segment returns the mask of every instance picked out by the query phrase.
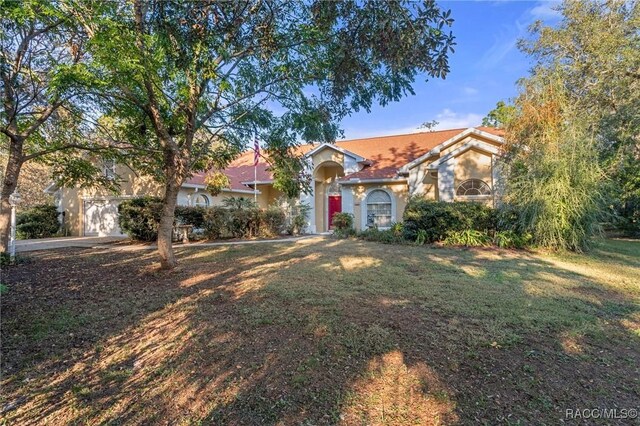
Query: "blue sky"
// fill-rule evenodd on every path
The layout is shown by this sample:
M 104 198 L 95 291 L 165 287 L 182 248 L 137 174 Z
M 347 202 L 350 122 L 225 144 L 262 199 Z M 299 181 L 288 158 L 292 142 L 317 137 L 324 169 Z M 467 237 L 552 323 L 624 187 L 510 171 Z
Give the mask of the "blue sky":
M 530 62 L 516 47 L 517 40 L 528 36 L 527 27 L 536 20 L 541 20 L 550 25 L 558 22 L 559 14 L 551 8 L 558 2 L 544 1 L 440 1 L 439 5 L 444 9 L 451 9 L 455 21 L 452 28 L 457 44 L 455 51 L 450 57 L 450 73 L 445 80 L 435 79 L 425 83 L 422 75 L 414 83 L 415 95 L 406 97 L 399 102 L 382 107 L 374 107 L 370 113 L 362 111 L 343 120 L 342 125 L 346 139 L 415 132 L 423 122 L 434 120 L 439 122 L 438 129 L 466 127 L 480 124 L 482 119 L 495 105 L 497 101 L 514 97 L 517 93 L 516 80 L 529 74 Z

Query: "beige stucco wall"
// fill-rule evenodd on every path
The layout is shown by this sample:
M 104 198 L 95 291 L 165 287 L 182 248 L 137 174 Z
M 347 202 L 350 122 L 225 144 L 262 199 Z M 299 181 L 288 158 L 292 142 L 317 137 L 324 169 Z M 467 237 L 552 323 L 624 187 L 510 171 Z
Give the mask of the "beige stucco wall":
M 494 140 L 489 139 L 476 135 L 471 135 L 466 137 L 444 149 L 440 153 L 441 157 L 446 155 L 452 151 L 467 143 L 472 141 L 476 141 L 488 144 L 496 147 L 500 147 L 502 145 Z
M 196 196 L 200 194 L 205 195 L 209 200 L 209 206 L 216 206 L 223 205 L 223 199 L 230 197 L 240 197 L 252 200 L 254 199 L 253 194 L 244 192 L 224 191 L 219 194 L 214 196 L 205 190 L 192 188 L 181 188 L 178 197 L 178 205 L 187 206 L 195 205 Z M 258 204 L 262 207 L 267 207 L 261 205 L 261 194 L 258 194 Z
M 491 146 L 499 146 L 498 142 L 475 136 L 468 136 L 445 149 L 438 155 L 432 157 L 410 170 L 408 179 L 410 194 L 436 200 L 439 200 L 438 181 L 438 171 L 430 170 L 426 167 L 435 161 L 467 143 L 472 141 L 476 141 L 488 144 Z M 492 154 L 477 148 L 472 148 L 456 156 L 455 160 L 454 177 L 454 191 L 463 181 L 474 178 L 483 180 L 492 187 Z
M 344 155 L 340 152 L 330 148 L 326 148 L 314 154 L 312 157 L 313 164 L 315 169 L 323 163 L 326 162 L 334 162 L 340 165 L 344 166 Z
M 437 172 L 427 169 L 428 164 L 436 160 L 439 157 L 435 156 L 433 158 L 426 161 L 411 169 L 408 177 L 409 193 L 412 195 L 419 195 L 429 199 L 438 200 L 438 187 Z
M 122 165 L 116 165 L 116 172 L 120 180 L 120 187 L 115 193 L 103 188 L 63 188 L 59 191 L 60 209 L 65 212 L 65 231 L 67 235 L 81 236 L 84 232 L 84 201 L 94 199 L 105 199 L 120 200 L 147 195 L 152 196 L 160 196 L 164 193 L 162 186 L 149 177 L 136 175 L 131 169 Z M 222 205 L 224 197 L 244 197 L 253 200 L 253 195 L 249 193 L 230 191 L 225 191 L 218 195 L 214 196 L 202 189 L 188 188 L 181 188 L 178 197 L 178 205 L 193 205 L 196 194 L 204 194 L 209 199 L 210 205 Z M 282 194 L 270 185 L 260 185 L 258 189 L 262 192 L 258 196 L 258 204 L 263 208 L 274 202 Z
M 280 198 L 284 195 L 282 192 L 276 189 L 270 184 L 268 185 L 258 185 L 257 187 L 260 192 L 258 196 L 258 204 L 260 208 L 265 208 L 273 204 Z M 246 194 L 245 196 L 253 197 L 250 194 Z
M 65 234 L 76 236 L 83 235 L 84 225 L 83 221 L 84 213 L 84 200 L 91 199 L 124 199 L 138 196 L 149 195 L 159 196 L 163 193 L 163 189 L 161 185 L 154 181 L 151 177 L 136 175 L 131 169 L 126 166 L 117 164 L 116 171 L 119 181 L 119 188 L 115 191 L 111 191 L 105 188 L 100 187 L 92 188 L 62 188 L 58 194 L 60 209 L 65 212 L 64 222 Z
M 394 221 L 398 222 L 402 221 L 402 216 L 409 197 L 408 185 L 404 182 L 400 183 L 383 184 L 379 183 L 349 185 L 352 189 L 354 205 L 353 211 L 356 229 L 362 229 L 363 222 L 362 221 L 363 208 L 366 209 L 365 198 L 369 191 L 376 189 L 384 189 L 388 191 L 394 200 L 395 206 L 395 216 Z
M 456 188 L 463 182 L 469 179 L 479 179 L 485 181 L 490 187 L 492 184 L 492 159 L 491 154 L 475 149 L 471 149 L 456 157 L 457 161 L 454 172 Z

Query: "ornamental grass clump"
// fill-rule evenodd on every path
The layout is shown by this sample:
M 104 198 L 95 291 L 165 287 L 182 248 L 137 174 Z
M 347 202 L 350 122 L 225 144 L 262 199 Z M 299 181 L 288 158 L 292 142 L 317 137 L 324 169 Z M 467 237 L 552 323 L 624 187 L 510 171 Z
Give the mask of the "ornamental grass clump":
M 596 138 L 590 133 L 588 121 L 574 111 L 567 97 L 561 80 L 556 75 L 540 73 L 524 83 L 523 92 L 516 101 L 517 115 L 507 128 L 507 143 L 505 159 L 506 176 L 504 201 L 518 213 L 512 229 L 522 234 L 530 233 L 536 246 L 552 249 L 562 249 L 581 251 L 589 247 L 592 237 L 598 235 L 606 206 L 603 190 L 607 179 L 599 166 Z

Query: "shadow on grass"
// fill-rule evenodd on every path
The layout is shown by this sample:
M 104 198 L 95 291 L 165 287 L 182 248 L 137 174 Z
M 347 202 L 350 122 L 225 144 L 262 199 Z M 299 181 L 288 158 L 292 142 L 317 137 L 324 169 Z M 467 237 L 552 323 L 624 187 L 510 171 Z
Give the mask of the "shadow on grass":
M 155 254 L 81 250 L 35 254 L 32 262 L 10 270 L 9 291 L 2 301 L 3 379 L 5 418 L 16 423 L 89 423 L 117 422 L 127 424 L 171 423 L 246 424 L 422 424 L 487 422 L 558 422 L 567 407 L 631 407 L 638 399 L 638 291 L 624 281 L 638 273 L 636 259 L 618 243 L 602 246 L 600 256 L 553 257 L 493 250 L 461 250 L 386 246 L 363 242 L 315 239 L 289 243 L 180 251 L 181 269 L 172 273 L 157 272 L 152 265 Z

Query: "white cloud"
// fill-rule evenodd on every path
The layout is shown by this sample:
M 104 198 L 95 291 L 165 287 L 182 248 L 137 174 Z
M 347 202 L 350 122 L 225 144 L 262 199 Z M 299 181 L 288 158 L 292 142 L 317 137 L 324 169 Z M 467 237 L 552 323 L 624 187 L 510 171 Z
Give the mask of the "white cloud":
M 470 96 L 478 94 L 479 92 L 478 90 L 472 87 L 467 86 L 462 88 L 462 90 L 465 95 L 469 95 Z
M 493 44 L 482 57 L 479 63 L 483 68 L 488 69 L 498 66 L 507 55 L 516 47 L 518 40 L 526 37 L 530 25 L 534 22 L 538 20 L 544 21 L 547 25 L 557 22 L 562 16 L 560 12 L 554 9 L 560 4 L 559 1 L 552 0 L 550 1 L 539 1 L 532 7 L 523 12 L 516 20 L 513 25 L 505 25 L 500 32 L 496 36 Z
M 457 128 L 463 128 L 477 126 L 482 122 L 483 115 L 475 113 L 458 113 L 446 108 L 436 115 L 435 120 L 439 122 L 435 130 L 443 130 Z
M 483 68 L 488 69 L 495 67 L 515 48 L 518 40 L 525 36 L 529 23 L 517 19 L 513 26 L 504 27 L 500 34 L 496 36 L 493 44 L 484 54 L 479 63 Z
M 536 6 L 529 10 L 529 14 L 536 20 L 553 20 L 560 19 L 563 15 L 557 10 L 555 10 L 560 3 L 556 1 L 547 1 L 545 2 L 539 2 Z

